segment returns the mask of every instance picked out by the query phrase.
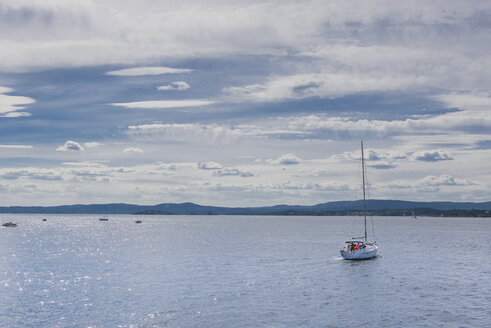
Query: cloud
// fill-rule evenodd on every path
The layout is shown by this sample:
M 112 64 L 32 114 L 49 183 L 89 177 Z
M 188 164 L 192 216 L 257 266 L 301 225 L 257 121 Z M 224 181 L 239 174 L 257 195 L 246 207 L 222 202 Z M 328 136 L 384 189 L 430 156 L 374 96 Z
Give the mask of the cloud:
M 31 114 L 27 112 L 9 112 L 5 114 L 0 114 L 0 117 L 10 118 L 27 117 L 31 116 Z
M 24 105 L 32 104 L 36 102 L 33 98 L 22 96 L 16 96 L 6 95 L 6 93 L 11 93 L 15 91 L 10 88 L 0 86 L 0 117 L 4 117 L 9 118 L 30 116 L 31 114 L 27 112 L 19 112 L 26 107 Z
M 291 153 L 286 154 L 282 155 L 276 159 L 269 159 L 265 161 L 270 164 L 289 165 L 296 165 L 301 163 L 302 161 L 303 160 Z
M 421 143 L 416 147 L 425 149 L 427 143 L 438 144 L 438 141 L 449 140 L 448 129 L 452 129 L 454 139 L 460 139 L 459 134 L 468 131 L 478 131 L 482 134 L 491 134 L 491 117 L 484 112 L 470 113 L 461 111 L 434 115 L 427 115 L 409 119 L 388 121 L 360 119 L 348 117 L 332 117 L 325 115 L 305 115 L 278 117 L 234 126 L 226 125 L 191 123 L 187 124 L 171 123 L 154 123 L 129 126 L 127 134 L 136 139 L 157 140 L 172 142 L 179 142 L 221 144 L 235 143 L 241 141 L 266 140 L 344 140 L 353 138 L 388 137 L 409 138 L 413 140 L 420 136 Z M 414 160 L 423 161 L 426 155 L 427 161 L 449 160 L 453 158 L 447 151 L 433 149 L 401 152 L 397 151 L 386 151 L 382 152 L 368 148 L 365 153 L 366 158 L 372 161 L 384 161 L 389 163 L 400 160 Z M 345 159 L 359 159 L 360 155 L 347 152 L 341 156 Z M 475 138 L 468 141 L 484 139 L 476 134 Z M 429 139 L 422 142 L 424 135 Z
M 32 168 L 26 169 L 12 169 L 0 170 L 0 178 L 7 180 L 15 180 L 23 178 L 36 180 L 55 181 L 63 180 L 63 175 L 55 170 L 42 169 Z
M 456 178 L 450 175 L 444 174 L 443 175 L 437 176 L 429 175 L 415 182 L 410 182 L 396 181 L 383 186 L 391 189 L 395 189 L 428 188 L 436 188 L 444 186 L 450 187 L 451 186 L 464 186 L 477 185 L 477 184 L 467 179 L 462 179 Z M 434 190 L 439 190 L 437 189 L 431 189 Z
M 369 160 L 375 161 L 380 160 L 383 158 L 381 154 L 378 153 L 372 149 L 368 149 L 366 153 L 367 153 L 367 157 L 365 157 Z
M 407 160 L 408 155 L 395 152 L 384 152 L 384 153 L 371 149 L 366 149 L 364 154 L 366 162 L 368 160 L 367 166 L 373 168 L 382 170 L 393 169 L 398 166 L 392 162 L 403 159 Z M 350 161 L 357 160 L 361 160 L 361 154 L 353 154 L 350 152 L 345 152 L 340 155 L 334 155 L 333 158 L 337 159 L 341 159 Z
M 104 161 L 95 161 L 91 162 L 63 162 L 68 167 L 63 167 L 63 166 L 50 169 L 38 168 L 31 167 L 19 169 L 0 169 L 0 178 L 4 179 L 13 180 L 26 179 L 33 180 L 56 181 L 63 181 L 69 184 L 66 186 L 70 189 L 74 189 L 69 185 L 73 182 L 107 182 L 132 172 L 131 168 L 119 167 L 110 167 L 104 164 Z
M 416 185 L 421 186 L 455 186 L 472 185 L 476 185 L 473 182 L 466 179 L 459 179 L 452 177 L 454 176 L 447 175 L 433 176 L 429 175 L 422 179 L 417 182 Z
M 24 70 L 34 67 L 49 67 L 112 64 L 118 63 L 153 62 L 161 58 L 194 58 L 198 56 L 252 54 L 316 56 L 321 62 L 318 66 L 339 67 L 337 70 L 371 72 L 409 70 L 416 76 L 433 68 L 431 73 L 440 77 L 451 71 L 458 78 L 460 72 L 470 76 L 475 65 L 486 61 L 481 40 L 488 40 L 488 25 L 482 15 L 490 10 L 485 0 L 465 6 L 459 1 L 434 1 L 429 7 L 425 1 L 417 1 L 415 6 L 398 5 L 382 0 L 355 6 L 350 2 L 306 0 L 301 3 L 278 1 L 257 2 L 237 1 L 225 4 L 221 1 L 205 4 L 201 1 L 164 3 L 152 2 L 152 6 L 136 6 L 130 2 L 116 2 L 99 3 L 70 1 L 21 2 L 11 1 L 3 6 L 0 29 L 5 31 L 0 58 L 1 68 Z M 450 80 L 454 83 L 465 82 L 465 77 Z M 452 34 L 454 43 L 443 42 Z M 445 54 L 437 56 L 431 50 Z M 423 47 L 419 54 L 412 54 Z M 22 30 L 15 28 L 22 25 Z M 32 53 L 39 54 L 33 58 Z
M 171 90 L 182 91 L 190 88 L 190 86 L 188 83 L 181 81 L 177 81 L 179 82 L 172 82 L 171 84 L 167 85 L 158 86 L 157 89 L 160 90 Z
M 79 152 L 84 150 L 84 147 L 81 146 L 80 143 L 73 141 L 68 140 L 63 146 L 60 146 L 55 150 L 60 151 L 72 151 Z
M 446 160 L 453 160 L 453 158 L 448 154 L 442 150 L 440 149 L 441 150 L 432 151 L 428 151 L 416 152 L 411 155 L 411 157 L 413 160 L 429 162 L 434 162 Z
M 134 76 L 155 75 L 182 73 L 192 72 L 192 69 L 175 68 L 165 67 L 138 67 L 134 68 L 130 68 L 106 72 L 106 75 L 123 76 Z M 175 83 L 181 83 L 180 81 Z
M 197 168 L 203 170 L 214 170 L 221 169 L 224 167 L 220 164 L 215 162 L 210 161 L 208 162 L 201 162 L 197 163 Z
M 0 145 L 0 148 L 13 149 L 29 149 L 33 148 L 33 146 L 27 145 Z
M 354 137 L 369 135 L 380 137 L 401 135 L 430 134 L 434 135 L 435 132 L 446 133 L 450 130 L 454 132 L 481 132 L 485 134 L 491 134 L 491 117 L 488 111 L 484 110 L 478 110 L 469 111 L 464 110 L 456 112 L 452 112 L 441 114 L 424 116 L 417 118 L 410 118 L 402 120 L 379 120 L 359 119 L 348 117 L 332 117 L 324 115 L 309 115 L 293 117 L 289 118 L 287 125 L 289 129 L 307 132 L 316 132 L 316 135 L 328 134 L 328 137 L 345 137 L 348 135 Z
M 236 142 L 244 135 L 241 130 L 221 126 L 214 124 L 210 125 L 198 124 L 170 124 L 154 123 L 152 124 L 145 124 L 128 127 L 127 134 L 134 139 L 155 140 L 159 140 L 167 142 L 180 142 L 204 144 L 227 144 Z
M 102 161 L 89 161 L 71 162 L 63 162 L 62 164 L 64 165 L 80 167 L 96 167 L 105 166 L 105 163 L 107 163 L 110 161 L 106 161 L 100 160 Z
M 137 148 L 129 147 L 131 148 L 127 148 L 123 150 L 123 152 L 128 153 L 128 152 L 135 153 L 143 153 L 143 150 L 139 148 Z
M 224 89 L 231 99 L 241 101 L 278 101 L 311 97 L 332 98 L 354 94 L 424 90 L 491 90 L 491 58 L 489 54 L 489 23 L 485 18 L 491 7 L 486 1 L 473 2 L 473 6 L 465 6 L 459 1 L 434 1 L 430 7 L 423 1 L 416 1 L 416 6 L 398 5 L 382 0 L 371 1 L 356 7 L 350 2 L 306 0 L 301 3 L 274 1 L 258 2 L 236 1 L 232 3 L 191 1 L 186 5 L 179 3 L 154 3 L 150 6 L 136 6 L 130 2 L 100 3 L 68 1 L 64 2 L 21 3 L 11 2 L 4 5 L 0 14 L 0 49 L 0 71 L 26 71 L 50 68 L 107 65 L 159 65 L 164 62 L 189 61 L 198 58 L 235 58 L 239 55 L 280 64 L 266 67 L 267 76 L 255 73 L 253 78 Z M 150 74 L 183 73 L 190 69 L 159 66 L 142 66 L 111 71 L 106 74 L 121 76 L 136 76 Z M 5 116 L 21 116 L 27 114 L 11 113 Z M 450 38 L 455 42 L 444 42 Z
M 213 172 L 213 176 L 221 177 L 228 176 L 232 176 L 249 177 L 253 177 L 254 175 L 253 173 L 246 171 L 241 171 L 237 169 L 233 169 L 225 168 L 224 169 L 220 169 Z
M 397 167 L 397 165 L 388 163 L 376 163 L 378 164 L 373 164 L 367 166 L 377 169 L 392 169 Z
M 85 145 L 84 146 L 88 148 L 98 147 L 99 146 L 103 145 L 102 143 L 96 142 L 87 142 L 83 144 Z
M 489 93 L 483 92 L 478 92 L 474 93 L 466 91 L 468 92 L 455 92 L 451 93 L 432 96 L 432 98 L 443 102 L 449 107 L 453 107 L 471 109 L 485 109 L 489 110 L 491 107 L 491 97 Z
M 223 91 L 228 94 L 242 100 L 269 101 L 280 101 L 288 99 L 300 99 L 308 97 L 323 97 L 332 98 L 341 97 L 350 94 L 381 91 L 391 91 L 400 90 L 423 85 L 425 81 L 423 77 L 413 76 L 378 75 L 371 73 L 364 74 L 350 73 L 327 73 L 323 74 L 315 73 L 310 74 L 301 74 L 280 76 L 276 75 L 272 76 L 263 84 L 258 84 L 248 85 L 241 87 L 232 87 L 224 88 Z
M 398 167 L 393 163 L 399 161 L 406 162 L 410 160 L 414 161 L 433 162 L 448 160 L 453 160 L 450 154 L 441 149 L 437 150 L 430 150 L 414 152 L 408 152 L 404 153 L 387 151 L 385 152 L 381 152 L 371 149 L 367 149 L 365 153 L 365 158 L 369 162 L 368 166 L 378 169 L 390 169 Z M 341 155 L 340 154 L 333 157 L 347 160 L 361 159 L 361 155 L 354 155 L 350 152 L 346 152 Z
M 396 161 L 400 160 L 404 161 L 411 160 L 418 161 L 433 162 L 445 160 L 453 160 L 450 154 L 441 149 L 437 150 L 429 150 L 414 152 L 408 152 L 404 153 L 387 151 L 385 152 L 381 152 L 371 149 L 367 149 L 365 153 L 365 159 L 369 161 L 375 162 L 380 161 Z M 361 159 L 361 155 L 354 155 L 350 152 L 346 152 L 336 158 L 341 158 L 349 160 L 354 159 Z
M 247 96 L 257 94 L 261 92 L 265 92 L 267 89 L 267 87 L 263 85 L 259 84 L 252 84 L 254 85 L 249 85 L 238 87 L 226 87 L 221 90 L 225 93 L 236 96 Z
M 350 186 L 346 184 L 340 183 L 311 183 L 295 182 L 289 181 L 284 183 L 264 185 L 264 188 L 273 190 L 277 189 L 282 190 L 297 190 L 297 191 L 301 190 L 324 191 L 344 191 L 351 190 Z
M 197 56 L 276 53 L 278 49 L 293 46 L 292 40 L 298 40 L 305 44 L 304 37 L 315 32 L 316 26 L 322 26 L 322 20 L 311 13 L 316 13 L 316 5 L 313 1 L 309 6 L 290 3 L 285 7 L 269 3 L 251 3 L 242 1 L 224 4 L 220 2 L 203 4 L 203 1 L 192 1 L 185 5 L 181 3 L 163 3 L 155 2 L 150 6 L 136 6 L 129 2 L 94 3 L 70 1 L 50 2 L 31 4 L 27 2 L 19 4 L 13 3 L 3 6 L 0 18 L 0 28 L 3 32 L 4 39 L 0 41 L 0 48 L 5 50 L 0 53 L 0 70 L 7 69 L 20 71 L 45 67 L 128 64 L 143 62 L 155 62 L 164 58 L 196 58 Z M 51 58 L 45 58 L 48 53 L 52 54 Z M 22 31 L 15 27 L 23 25 Z M 33 58 L 32 53 L 39 54 Z
M 122 103 L 113 103 L 110 105 L 129 108 L 140 108 L 144 109 L 159 108 L 175 108 L 192 107 L 196 107 L 209 105 L 214 103 L 214 101 L 202 100 L 161 100 L 157 101 L 145 101 Z

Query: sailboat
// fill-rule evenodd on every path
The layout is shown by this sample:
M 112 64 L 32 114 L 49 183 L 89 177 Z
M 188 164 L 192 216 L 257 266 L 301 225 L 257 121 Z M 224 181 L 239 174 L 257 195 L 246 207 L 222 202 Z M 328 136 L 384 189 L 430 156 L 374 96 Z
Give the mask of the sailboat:
M 415 213 L 414 214 L 414 210 L 412 210 L 412 217 L 413 219 L 417 219 L 417 217 Z
M 341 256 L 347 260 L 358 260 L 374 258 L 377 254 L 378 246 L 375 241 L 373 242 L 368 242 L 367 235 L 367 214 L 366 191 L 365 170 L 364 155 L 363 144 L 363 140 L 361 143 L 361 153 L 362 171 L 363 193 L 364 226 L 364 236 L 362 237 L 352 238 L 352 240 L 346 241 L 346 246 L 340 249 Z

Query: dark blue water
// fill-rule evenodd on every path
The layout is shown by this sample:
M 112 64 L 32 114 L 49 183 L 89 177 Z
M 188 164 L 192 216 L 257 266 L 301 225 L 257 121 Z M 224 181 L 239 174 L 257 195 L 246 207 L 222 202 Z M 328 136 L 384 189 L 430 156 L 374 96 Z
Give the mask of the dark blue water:
M 0 327 L 335 327 L 488 327 L 491 320 L 491 259 L 489 242 L 491 238 L 491 219 L 461 218 L 409 218 L 375 217 L 374 221 L 380 256 L 374 260 L 351 262 L 340 259 L 338 250 L 361 222 L 358 217 L 243 217 L 221 216 L 161 216 L 143 217 L 143 224 L 134 224 L 134 216 L 113 216 L 106 222 L 99 222 L 97 216 L 64 216 L 2 215 L 1 222 L 16 221 L 18 228 L 0 228 Z

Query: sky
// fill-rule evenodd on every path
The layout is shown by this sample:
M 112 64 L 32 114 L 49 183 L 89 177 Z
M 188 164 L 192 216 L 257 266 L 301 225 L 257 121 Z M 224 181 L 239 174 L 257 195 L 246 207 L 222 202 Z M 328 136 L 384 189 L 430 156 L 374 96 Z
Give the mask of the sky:
M 308 205 L 339 200 L 361 199 L 360 140 L 364 141 L 370 199 L 396 199 L 418 201 L 491 201 L 491 2 L 487 1 L 328 1 L 324 0 L 286 1 L 196 1 L 104 0 L 100 1 L 48 0 L 42 1 L 0 0 L 0 206 L 83 204 L 120 202 L 147 205 L 163 203 L 193 202 L 205 205 L 227 206 Z

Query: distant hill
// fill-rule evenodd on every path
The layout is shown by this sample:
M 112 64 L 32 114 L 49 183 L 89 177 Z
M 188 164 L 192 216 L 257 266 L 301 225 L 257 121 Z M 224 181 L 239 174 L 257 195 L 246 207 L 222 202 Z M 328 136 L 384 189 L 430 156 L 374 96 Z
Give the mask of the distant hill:
M 363 200 L 355 201 L 335 201 L 308 206 L 294 205 L 281 205 L 262 207 L 228 207 L 204 206 L 188 202 L 184 203 L 164 203 L 150 206 L 119 203 L 101 204 L 51 206 L 47 207 L 35 206 L 22 206 L 0 207 L 0 213 L 28 213 L 51 214 L 157 214 L 192 215 L 356 215 L 363 210 Z M 491 211 L 491 202 L 474 203 L 470 202 L 418 202 L 395 200 L 368 200 L 368 212 L 374 215 L 402 215 L 407 212 L 414 210 L 417 215 L 439 215 L 447 213 L 475 213 L 479 216 L 485 216 L 486 211 Z

